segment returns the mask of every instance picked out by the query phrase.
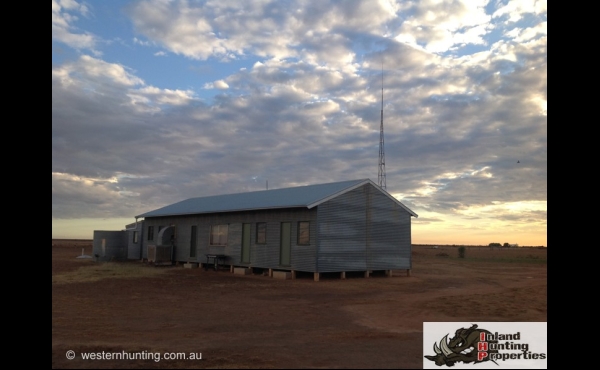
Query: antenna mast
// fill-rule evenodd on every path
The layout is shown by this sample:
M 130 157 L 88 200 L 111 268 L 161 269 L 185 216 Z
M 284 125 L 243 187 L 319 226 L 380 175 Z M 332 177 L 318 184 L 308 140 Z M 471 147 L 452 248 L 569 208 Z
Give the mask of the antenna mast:
M 381 101 L 381 111 L 380 132 L 379 155 L 378 184 L 382 189 L 386 189 L 386 183 L 385 164 L 384 141 L 383 115 L 383 61 L 382 64 L 382 73 L 381 80 L 382 78 Z

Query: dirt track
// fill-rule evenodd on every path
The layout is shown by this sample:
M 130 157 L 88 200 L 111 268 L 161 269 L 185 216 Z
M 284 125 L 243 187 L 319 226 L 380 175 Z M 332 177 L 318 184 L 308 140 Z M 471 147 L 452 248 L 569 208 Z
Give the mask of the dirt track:
M 109 272 L 100 272 L 97 281 L 79 282 L 77 277 L 99 265 L 89 259 L 76 259 L 84 246 L 86 254 L 91 254 L 91 241 L 52 241 L 52 368 L 423 368 L 423 321 L 442 321 L 489 322 L 496 321 L 547 321 L 547 250 L 534 248 L 505 249 L 467 248 L 465 259 L 459 259 L 455 247 L 428 248 L 413 247 L 413 272 L 408 278 L 403 270 L 395 272 L 393 277 L 351 277 L 345 280 L 327 276 L 315 283 L 309 275 L 294 280 L 277 280 L 261 275 L 235 275 L 223 270 L 217 272 L 174 267 L 154 267 L 135 261 L 122 263 L 142 271 L 160 269 L 159 273 L 142 277 L 115 277 Z M 107 352 L 150 353 L 185 352 L 202 353 L 202 360 L 83 360 L 81 352 Z M 68 360 L 65 355 L 68 350 L 76 351 L 76 359 Z

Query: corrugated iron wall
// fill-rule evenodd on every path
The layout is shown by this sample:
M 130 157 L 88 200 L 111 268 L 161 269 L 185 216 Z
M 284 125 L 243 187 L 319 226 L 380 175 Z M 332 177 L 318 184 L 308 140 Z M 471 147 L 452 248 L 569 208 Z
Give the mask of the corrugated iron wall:
M 369 183 L 328 201 L 318 206 L 318 238 L 319 242 L 317 268 L 318 272 L 355 271 L 400 269 L 411 269 L 411 223 L 410 214 Z
M 249 266 L 263 268 L 283 269 L 314 272 L 316 243 L 316 209 L 296 208 L 280 210 L 264 210 L 224 213 L 220 214 L 145 218 L 145 230 L 150 226 L 154 226 L 155 230 L 161 225 L 176 224 L 176 237 L 175 260 L 184 262 L 191 261 L 206 262 L 205 254 L 224 254 L 228 256 L 226 263 L 238 266 Z M 280 245 L 280 226 L 282 222 L 291 222 L 291 267 L 279 267 Z M 228 242 L 226 246 L 209 246 L 210 226 L 228 223 Z M 251 223 L 250 252 L 250 264 L 241 264 L 242 223 Z M 298 221 L 310 221 L 310 245 L 297 245 Z M 256 222 L 267 222 L 266 244 L 256 244 Z M 196 258 L 190 258 L 191 232 L 191 225 L 197 225 L 197 247 Z M 147 248 L 148 241 L 144 240 L 144 249 Z
M 126 226 L 128 230 L 127 231 L 128 234 L 127 239 L 128 239 L 127 244 L 127 259 L 141 259 L 142 255 L 141 252 L 141 248 L 143 243 L 144 235 L 144 227 L 143 220 L 135 224 L 131 224 Z M 136 243 L 133 242 L 133 231 L 138 231 L 138 242 Z
M 366 215 L 365 211 L 366 199 L 363 186 L 328 201 L 318 206 L 318 240 L 319 238 L 317 272 L 352 271 L 366 271 L 366 225 L 365 221 Z
M 369 226 L 369 237 L 367 245 L 367 265 L 369 270 L 404 269 L 411 269 L 411 217 L 409 213 L 389 199 L 386 195 L 376 190 L 371 186 L 370 185 L 371 218 Z

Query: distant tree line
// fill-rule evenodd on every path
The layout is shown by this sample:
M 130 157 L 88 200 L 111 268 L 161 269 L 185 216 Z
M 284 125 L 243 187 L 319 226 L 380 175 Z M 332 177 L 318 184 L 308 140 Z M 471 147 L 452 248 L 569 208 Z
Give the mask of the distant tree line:
M 507 248 L 514 247 L 518 247 L 518 244 L 511 244 L 507 242 L 503 243 L 505 244 L 495 243 L 490 243 L 489 246 L 490 248 L 497 247 L 502 247 Z

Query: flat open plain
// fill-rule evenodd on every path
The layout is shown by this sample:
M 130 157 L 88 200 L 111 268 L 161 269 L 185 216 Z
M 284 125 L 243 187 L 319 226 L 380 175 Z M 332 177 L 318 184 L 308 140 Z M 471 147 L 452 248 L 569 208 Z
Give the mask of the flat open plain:
M 84 249 L 85 254 L 92 255 L 92 240 L 52 240 L 52 368 L 423 368 L 423 321 L 491 322 L 496 321 L 547 321 L 547 248 L 509 248 L 467 247 L 465 259 L 458 258 L 457 246 L 441 246 L 436 249 L 426 246 L 413 246 L 413 268 L 409 278 L 404 271 L 394 271 L 394 277 L 376 276 L 366 278 L 349 274 L 346 280 L 324 274 L 319 282 L 314 282 L 311 274 L 300 274 L 296 280 L 279 280 L 260 275 L 235 275 L 226 270 L 185 269 L 181 266 L 155 267 L 139 261 L 97 263 L 90 259 L 78 259 Z M 202 360 L 139 359 L 135 360 L 84 360 L 81 355 L 87 353 L 167 354 L 171 353 L 202 354 Z M 73 361 L 66 358 L 68 349 L 76 352 Z

